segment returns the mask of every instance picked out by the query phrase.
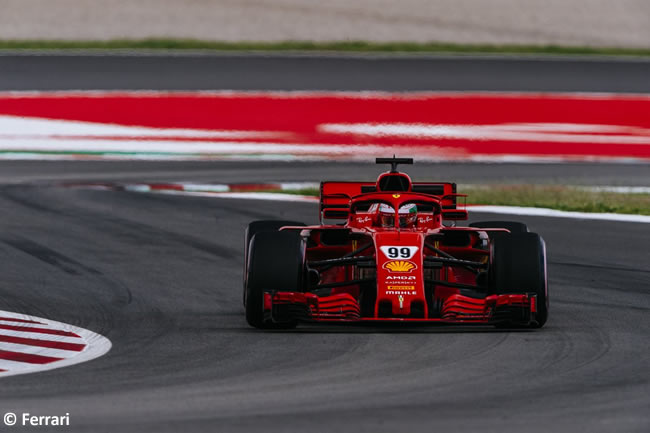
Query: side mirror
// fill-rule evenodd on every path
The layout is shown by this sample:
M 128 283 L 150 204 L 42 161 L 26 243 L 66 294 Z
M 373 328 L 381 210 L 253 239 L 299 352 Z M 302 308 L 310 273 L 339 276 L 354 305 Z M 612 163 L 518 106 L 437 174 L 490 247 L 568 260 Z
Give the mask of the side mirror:
M 323 218 L 328 219 L 347 219 L 349 215 L 349 211 L 345 210 L 334 210 L 326 209 L 324 210 L 323 211 Z
M 468 218 L 468 212 L 465 210 L 451 209 L 447 210 L 443 209 L 442 212 L 442 216 L 443 220 L 467 220 Z

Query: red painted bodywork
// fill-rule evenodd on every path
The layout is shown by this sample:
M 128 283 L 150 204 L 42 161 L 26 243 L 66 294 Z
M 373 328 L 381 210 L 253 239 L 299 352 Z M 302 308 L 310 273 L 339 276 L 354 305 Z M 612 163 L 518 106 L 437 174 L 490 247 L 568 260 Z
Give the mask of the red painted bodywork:
M 425 258 L 452 256 L 456 259 L 485 264 L 490 260 L 490 242 L 486 232 L 498 229 L 446 226 L 442 221 L 467 219 L 467 212 L 457 205 L 458 196 L 453 183 L 411 183 L 409 178 L 407 191 L 379 191 L 382 177 L 404 174 L 388 172 L 381 175 L 376 183 L 364 182 L 322 182 L 320 202 L 321 225 L 284 227 L 280 230 L 299 230 L 307 240 L 307 263 L 336 259 L 349 255 L 363 245 L 371 243 L 369 247 L 355 256 L 368 261 L 365 265 L 353 263 L 321 268 L 317 284 L 303 292 L 279 291 L 266 295 L 264 304 L 267 317 L 275 319 L 291 310 L 294 319 L 321 322 L 400 322 L 490 324 L 512 320 L 513 313 L 521 324 L 533 322 L 536 309 L 536 295 L 527 293 L 495 295 L 477 283 L 477 272 L 458 265 L 425 266 Z M 383 227 L 378 224 L 378 215 L 367 203 L 383 202 L 396 210 L 406 203 L 416 202 L 419 210 L 415 227 L 400 227 L 398 217 L 393 227 Z M 364 308 L 362 294 L 374 289 L 374 300 Z M 342 242 L 331 241 L 328 236 L 345 231 Z M 447 239 L 457 237 L 457 241 L 443 243 L 441 233 Z M 369 276 L 375 279 L 370 290 L 366 284 Z M 395 249 L 405 248 L 398 257 L 394 257 Z M 330 218 L 344 224 L 326 224 Z

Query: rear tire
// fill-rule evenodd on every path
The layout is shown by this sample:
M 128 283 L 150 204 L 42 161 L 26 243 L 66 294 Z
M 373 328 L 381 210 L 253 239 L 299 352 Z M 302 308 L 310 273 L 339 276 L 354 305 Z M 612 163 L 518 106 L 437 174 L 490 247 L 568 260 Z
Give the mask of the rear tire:
M 291 328 L 296 326 L 296 321 L 274 322 L 265 318 L 264 305 L 264 295 L 278 290 L 287 291 L 304 291 L 305 284 L 306 268 L 305 258 L 306 244 L 300 233 L 293 231 L 281 231 L 271 232 L 267 231 L 255 234 L 251 240 L 248 261 L 247 284 L 245 288 L 245 300 L 246 320 L 251 326 L 264 329 Z
M 244 261 L 243 280 L 243 304 L 246 305 L 246 282 L 248 270 L 247 266 L 249 246 L 250 242 L 254 235 L 261 232 L 272 231 L 274 232 L 285 226 L 305 226 L 305 223 L 287 220 L 257 220 L 259 221 L 254 221 L 249 224 L 245 231 Z
M 515 233 L 496 237 L 492 244 L 489 283 L 489 290 L 491 294 L 503 294 L 532 293 L 537 296 L 537 311 L 535 315 L 536 322 L 532 322 L 528 327 L 541 328 L 547 321 L 549 308 L 545 244 L 542 238 L 536 233 Z M 499 325 L 508 326 L 516 325 L 515 322 L 505 322 Z

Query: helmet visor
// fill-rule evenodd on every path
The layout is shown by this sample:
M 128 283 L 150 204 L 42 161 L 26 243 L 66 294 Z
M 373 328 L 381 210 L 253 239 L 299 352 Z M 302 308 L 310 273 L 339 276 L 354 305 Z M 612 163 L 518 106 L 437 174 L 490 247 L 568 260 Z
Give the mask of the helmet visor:
M 394 227 L 395 223 L 395 209 L 391 206 L 383 203 L 379 207 L 380 221 L 381 227 Z
M 413 227 L 417 219 L 417 207 L 414 203 L 404 205 L 399 208 L 399 224 L 401 228 L 408 227 Z

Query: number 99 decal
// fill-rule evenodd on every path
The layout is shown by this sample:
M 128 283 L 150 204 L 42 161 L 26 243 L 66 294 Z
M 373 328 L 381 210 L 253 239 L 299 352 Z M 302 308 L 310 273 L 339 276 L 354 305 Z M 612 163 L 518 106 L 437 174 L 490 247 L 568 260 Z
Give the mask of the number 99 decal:
M 383 246 L 379 248 L 388 258 L 393 259 L 409 259 L 413 257 L 417 252 L 420 247 L 410 246 Z

